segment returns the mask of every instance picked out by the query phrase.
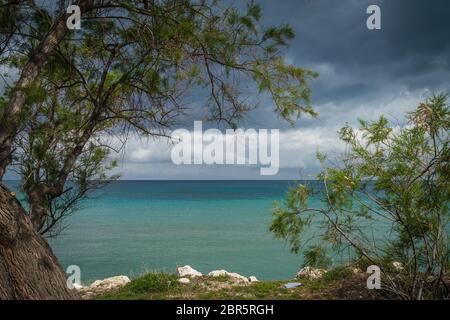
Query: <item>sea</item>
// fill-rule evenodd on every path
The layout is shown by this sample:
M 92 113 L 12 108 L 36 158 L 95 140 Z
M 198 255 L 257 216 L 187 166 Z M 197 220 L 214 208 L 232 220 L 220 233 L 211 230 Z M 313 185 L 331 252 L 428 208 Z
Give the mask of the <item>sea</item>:
M 78 210 L 64 221 L 64 229 L 59 236 L 47 239 L 64 268 L 74 265 L 80 267 L 82 282 L 87 284 L 95 280 L 117 275 L 138 276 L 149 271 L 175 272 L 177 267 L 188 265 L 203 273 L 218 269 L 222 269 L 248 276 L 253 275 L 262 280 L 292 279 L 303 263 L 302 256 L 291 252 L 285 240 L 275 238 L 269 231 L 274 205 L 283 201 L 289 188 L 297 185 L 298 181 L 117 181 L 110 184 L 81 203 Z M 14 182 L 9 185 L 14 189 Z

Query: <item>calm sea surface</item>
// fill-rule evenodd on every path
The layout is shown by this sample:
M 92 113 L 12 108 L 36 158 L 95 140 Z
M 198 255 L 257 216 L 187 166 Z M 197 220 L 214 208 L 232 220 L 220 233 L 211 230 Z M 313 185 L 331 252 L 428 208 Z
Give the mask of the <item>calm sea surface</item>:
M 79 265 L 82 272 L 82 281 L 86 283 L 107 277 L 121 274 L 136 276 L 147 270 L 175 271 L 176 267 L 187 264 L 204 273 L 217 269 L 224 269 L 248 276 L 253 275 L 261 279 L 291 279 L 302 264 L 301 256 L 290 253 L 284 241 L 275 238 L 267 231 L 271 218 L 271 210 L 275 201 L 283 200 L 285 193 L 296 182 L 282 181 L 120 181 L 106 187 L 95 198 L 84 201 L 80 210 L 67 219 L 68 228 L 57 239 L 50 239 L 50 244 L 63 265 Z

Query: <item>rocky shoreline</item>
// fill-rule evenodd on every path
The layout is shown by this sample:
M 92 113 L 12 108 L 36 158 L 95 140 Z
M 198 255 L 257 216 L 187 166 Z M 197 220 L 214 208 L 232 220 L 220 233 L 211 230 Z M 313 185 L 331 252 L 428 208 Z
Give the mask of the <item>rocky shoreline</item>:
M 214 270 L 205 275 L 188 265 L 177 268 L 176 273 L 178 277 L 178 283 L 185 285 L 189 285 L 193 279 L 204 278 L 216 278 L 225 277 L 235 284 L 240 285 L 245 285 L 255 283 L 260 281 L 254 275 L 247 277 L 237 273 L 227 271 L 222 269 L 218 270 Z M 87 299 L 117 290 L 131 282 L 131 280 L 128 276 L 120 275 L 101 280 L 97 280 L 87 286 L 82 286 L 78 284 L 73 284 L 73 287 L 78 290 L 83 298 Z M 322 269 L 318 269 L 310 267 L 304 267 L 297 272 L 296 277 L 298 279 L 308 279 L 313 280 L 321 278 L 327 271 Z M 294 281 L 285 285 L 287 288 L 299 286 L 302 284 Z

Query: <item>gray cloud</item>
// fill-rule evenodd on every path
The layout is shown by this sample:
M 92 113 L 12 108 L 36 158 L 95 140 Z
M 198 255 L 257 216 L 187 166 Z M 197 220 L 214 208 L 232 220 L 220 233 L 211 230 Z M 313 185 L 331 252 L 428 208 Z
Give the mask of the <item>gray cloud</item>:
M 448 82 L 450 54 L 450 20 L 446 18 L 446 13 L 450 12 L 450 2 L 437 0 L 432 2 L 397 0 L 392 1 L 354 0 L 335 1 L 323 0 L 299 1 L 287 1 L 277 2 L 268 0 L 263 2 L 266 12 L 270 12 L 270 23 L 283 20 L 293 26 L 297 33 L 297 38 L 289 49 L 295 63 L 313 68 L 319 65 L 328 64 L 332 66 L 339 77 L 319 80 L 314 89 L 315 102 L 320 103 L 345 101 L 349 97 L 356 94 L 362 96 L 399 82 L 411 90 L 426 86 L 434 86 Z M 382 12 L 382 30 L 372 31 L 367 29 L 365 23 L 367 18 L 366 9 L 369 4 L 379 4 Z M 329 82 L 338 81 L 341 76 L 353 81 L 329 87 Z
M 357 118 L 374 118 L 384 114 L 394 121 L 403 122 L 404 114 L 414 108 L 418 102 L 434 92 L 443 91 L 450 92 L 450 20 L 447 16 L 450 11 L 450 1 L 438 0 L 432 2 L 404 0 L 344 0 L 340 1 L 324 0 L 261 0 L 265 25 L 280 24 L 290 24 L 298 35 L 289 48 L 286 56 L 292 63 L 320 72 L 320 77 L 312 83 L 314 105 L 321 115 L 316 119 L 301 118 L 293 129 L 273 113 L 273 104 L 268 100 L 262 102 L 260 108 L 250 114 L 243 124 L 247 127 L 264 128 L 278 128 L 282 130 L 280 157 L 280 174 L 269 178 L 282 179 L 309 178 L 320 170 L 314 154 L 319 151 L 331 153 L 340 150 L 336 132 L 345 122 L 356 123 Z M 261 179 L 256 168 L 228 166 L 219 167 L 199 166 L 177 167 L 169 163 L 157 163 L 151 170 L 149 165 L 124 164 L 125 177 L 134 178 L 140 171 L 144 177 L 162 179 Z M 373 3 L 381 7 L 382 30 L 371 31 L 366 28 L 366 8 Z

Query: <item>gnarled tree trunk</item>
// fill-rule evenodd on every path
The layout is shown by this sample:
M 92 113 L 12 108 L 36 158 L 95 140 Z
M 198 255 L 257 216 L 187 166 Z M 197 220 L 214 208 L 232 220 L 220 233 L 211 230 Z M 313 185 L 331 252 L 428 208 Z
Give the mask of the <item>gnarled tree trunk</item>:
M 7 188 L 0 184 L 0 300 L 5 299 L 77 299 L 80 295 L 74 290 L 67 289 L 66 281 L 66 275 L 47 242 L 35 231 L 24 210 L 14 195 Z

